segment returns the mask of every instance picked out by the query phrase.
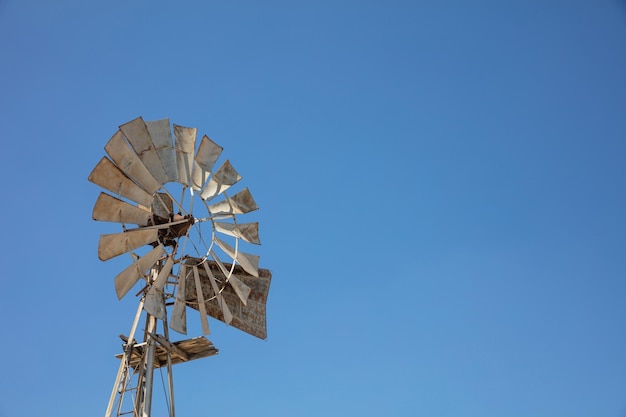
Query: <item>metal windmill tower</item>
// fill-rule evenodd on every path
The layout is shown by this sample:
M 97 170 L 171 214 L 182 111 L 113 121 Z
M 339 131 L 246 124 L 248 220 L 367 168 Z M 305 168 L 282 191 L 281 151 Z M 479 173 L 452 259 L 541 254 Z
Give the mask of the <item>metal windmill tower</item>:
M 247 187 L 231 194 L 231 187 L 237 185 L 241 177 L 227 159 L 216 168 L 223 149 L 205 135 L 196 148 L 197 129 L 170 124 L 169 120 L 145 121 L 140 117 L 120 126 L 105 146 L 106 154 L 90 174 L 89 180 L 111 193 L 101 192 L 92 211 L 94 220 L 121 224 L 121 232 L 101 235 L 98 250 L 98 257 L 104 261 L 126 253 L 130 254 L 130 264 L 115 277 L 115 289 L 119 300 L 136 287 L 139 304 L 128 336 L 119 336 L 124 340 L 119 368 L 104 417 L 127 415 L 146 417 L 151 416 L 154 373 L 157 368 L 167 369 L 166 399 L 170 417 L 175 416 L 174 387 L 172 368 L 176 364 L 215 355 L 219 352 L 205 336 L 176 341 L 171 340 L 170 329 L 182 334 L 187 334 L 186 315 L 188 307 L 198 311 L 203 334 L 210 334 L 208 315 L 261 339 L 266 339 L 266 322 L 265 307 L 271 279 L 270 271 L 258 268 L 259 257 L 245 251 L 246 245 L 260 245 L 257 222 L 239 223 L 237 218 L 258 208 Z M 139 330 L 140 323 L 146 326 Z

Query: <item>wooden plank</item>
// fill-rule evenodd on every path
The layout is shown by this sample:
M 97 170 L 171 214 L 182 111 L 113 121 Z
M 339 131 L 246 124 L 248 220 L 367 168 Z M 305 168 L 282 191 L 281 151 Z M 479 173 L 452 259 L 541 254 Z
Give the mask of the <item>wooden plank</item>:
M 167 347 L 160 343 L 156 346 L 154 368 L 159 368 L 167 365 L 167 352 L 174 353 L 171 357 L 172 365 L 217 355 L 220 351 L 205 337 L 201 336 L 195 338 L 174 342 Z M 146 342 L 133 345 L 130 360 L 130 367 L 135 368 L 141 364 L 143 356 L 145 353 Z M 122 360 L 123 354 L 116 354 L 115 357 Z M 186 355 L 186 361 L 181 357 Z M 162 336 L 158 336 L 160 339 L 165 340 Z

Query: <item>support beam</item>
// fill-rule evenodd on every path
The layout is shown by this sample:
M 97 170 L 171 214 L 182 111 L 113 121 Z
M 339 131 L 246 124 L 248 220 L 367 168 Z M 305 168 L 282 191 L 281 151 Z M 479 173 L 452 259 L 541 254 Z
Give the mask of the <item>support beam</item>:
M 168 350 L 176 355 L 185 362 L 189 360 L 188 354 L 183 350 L 178 347 L 161 336 L 156 334 L 150 334 L 150 336 Z

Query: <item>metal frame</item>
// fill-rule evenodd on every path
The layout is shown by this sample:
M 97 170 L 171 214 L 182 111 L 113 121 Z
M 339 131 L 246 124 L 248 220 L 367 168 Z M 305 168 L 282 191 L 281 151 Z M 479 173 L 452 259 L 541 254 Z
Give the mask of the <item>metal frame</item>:
M 120 364 L 105 415 L 105 417 L 118 416 L 132 414 L 133 417 L 147 417 L 151 416 L 153 386 L 155 365 L 155 348 L 160 339 L 156 334 L 158 319 L 154 316 L 146 313 L 146 324 L 142 343 L 138 345 L 135 341 L 135 335 L 138 323 L 143 311 L 145 295 L 140 302 L 128 337 L 124 344 Z M 175 417 L 174 393 L 172 367 L 172 349 L 170 343 L 165 343 L 167 362 L 168 384 L 167 393 L 170 417 Z M 127 403 L 126 393 L 135 391 L 132 411 L 122 409 Z M 141 359 L 138 364 L 133 364 L 131 360 L 138 350 L 141 345 Z M 167 320 L 162 321 L 165 340 L 169 342 L 169 336 Z M 151 271 L 154 278 L 158 275 L 159 270 L 155 268 Z M 115 414 L 112 413 L 117 402 Z
M 123 352 L 117 356 L 121 361 L 106 411 L 105 417 L 129 415 L 136 417 L 149 417 L 151 413 L 155 369 L 166 367 L 168 376 L 166 398 L 169 405 L 169 417 L 175 417 L 173 365 L 218 354 L 218 351 L 211 342 L 202 336 L 175 342 L 171 342 L 168 326 L 167 315 L 162 319 L 145 312 L 145 325 L 142 342 L 138 343 L 135 339 L 139 322 L 144 312 L 145 300 L 145 293 L 141 298 L 128 338 L 124 337 Z M 161 271 L 162 265 L 151 269 L 152 282 L 156 279 Z M 160 321 L 164 335 L 156 334 Z M 127 398 L 127 393 L 134 393 L 134 398 Z M 161 294 L 165 305 L 165 294 Z

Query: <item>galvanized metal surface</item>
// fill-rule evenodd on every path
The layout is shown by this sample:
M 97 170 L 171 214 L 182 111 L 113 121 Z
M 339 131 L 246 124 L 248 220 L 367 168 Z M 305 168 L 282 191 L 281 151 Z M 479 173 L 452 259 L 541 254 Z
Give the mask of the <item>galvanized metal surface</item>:
M 247 306 L 247 301 L 251 290 L 249 286 L 244 283 L 225 266 L 219 259 L 212 250 L 210 253 L 214 260 L 214 262 L 219 268 L 223 275 L 227 277 L 227 281 L 233 289 L 243 304 Z
M 120 169 L 125 174 L 150 194 L 154 194 L 163 185 L 157 181 L 146 167 L 139 157 L 129 145 L 121 131 L 118 130 L 111 138 L 105 146 L 105 150 L 110 157 Z
M 114 193 L 122 196 L 138 203 L 144 206 L 149 207 L 153 199 L 152 195 L 147 192 L 136 184 L 129 178 L 107 157 L 103 157 L 96 166 L 89 176 L 88 180 Z
M 247 187 L 230 197 L 228 197 L 224 200 L 209 206 L 208 208 L 211 214 L 215 215 L 226 214 L 243 214 L 259 209 L 248 188 Z
M 207 182 L 200 195 L 202 199 L 209 200 L 222 193 L 236 183 L 242 178 L 232 166 L 230 162 L 226 160 Z
M 228 305 L 233 316 L 230 325 L 250 334 L 263 339 L 267 338 L 266 317 L 266 305 L 271 279 L 271 271 L 264 269 L 259 269 L 259 276 L 255 277 L 247 273 L 238 266 L 234 266 L 234 276 L 250 288 L 250 292 L 246 306 L 242 303 L 232 287 L 226 284 L 221 290 L 222 296 Z M 224 316 L 207 273 L 199 267 L 199 275 L 208 315 L 214 318 L 225 322 Z M 185 286 L 185 297 L 191 308 L 198 310 L 198 299 L 193 276 L 187 275 Z M 206 264 L 217 280 L 225 281 L 225 276 L 217 263 L 209 260 Z M 190 258 L 186 261 L 187 265 L 202 264 L 202 259 Z M 228 269 L 232 265 L 226 265 Z
M 219 247 L 234 261 L 241 265 L 244 270 L 253 276 L 258 277 L 258 272 L 259 256 L 234 250 L 235 249 L 219 238 L 215 237 L 214 240 Z
M 146 226 L 151 216 L 150 211 L 144 208 L 134 206 L 106 193 L 101 192 L 93 209 L 92 218 L 99 221 L 115 222 L 125 224 L 133 224 L 141 226 Z
M 118 299 L 121 299 L 137 282 L 146 272 L 149 269 L 154 266 L 159 259 L 166 254 L 164 247 L 159 244 L 144 256 L 134 262 L 115 277 L 115 288 Z
M 202 330 L 203 334 L 209 334 L 210 332 L 206 310 L 205 301 L 203 293 L 201 290 L 201 284 L 198 267 L 197 265 L 193 265 L 194 283 L 196 287 L 196 291 L 199 308 L 201 321 Z
M 139 117 L 120 126 L 120 129 L 143 163 L 157 181 L 162 184 L 166 183 L 169 179 L 167 174 L 164 168 L 147 127 L 142 118 Z
M 155 148 L 159 156 L 159 158 L 168 178 L 168 182 L 173 182 L 178 181 L 178 174 L 176 160 L 176 152 L 173 146 L 170 122 L 168 118 L 155 121 L 145 121 L 146 126 L 151 137 Z
M 206 134 L 202 139 L 199 148 L 195 157 L 195 162 L 192 174 L 194 184 L 198 187 L 202 187 L 207 180 L 209 175 L 212 171 L 215 164 L 223 150 L 223 148 L 212 141 Z
M 189 276 L 188 272 L 190 269 L 183 264 L 180 267 L 178 282 L 178 289 L 172 313 L 171 312 L 170 328 L 175 331 L 182 334 L 186 334 L 186 306 L 185 299 L 187 279 L 183 278 Z
M 258 229 L 258 222 L 250 223 L 244 223 L 238 224 L 219 222 L 214 222 L 214 226 L 216 230 L 221 233 L 240 238 L 250 243 L 256 244 L 260 244 Z
M 166 321 L 166 309 L 164 292 L 163 291 L 166 283 L 172 270 L 174 263 L 173 255 L 168 255 L 167 259 L 158 274 L 157 277 L 150 287 L 145 299 L 144 306 L 145 311 L 161 320 Z
M 207 262 L 204 262 L 202 265 L 206 273 L 216 298 L 219 307 L 222 312 L 225 323 L 230 324 L 233 317 L 231 312 L 219 289 L 217 282 Z M 202 287 L 201 282 L 200 284 L 196 283 L 196 290 Z M 204 310 L 200 310 L 200 314 L 206 314 L 206 307 Z M 199 303 L 201 306 L 202 300 L 201 302 L 198 296 Z M 247 293 L 246 298 L 247 299 Z
M 177 167 L 178 173 L 178 181 L 188 186 L 192 187 L 192 175 L 194 160 L 195 143 L 197 132 L 196 128 L 185 127 L 174 124 L 174 131 Z
M 99 260 L 107 260 L 143 246 L 157 241 L 158 237 L 158 229 L 150 229 L 144 230 L 139 229 L 113 234 L 105 234 L 100 236 L 98 251 Z

